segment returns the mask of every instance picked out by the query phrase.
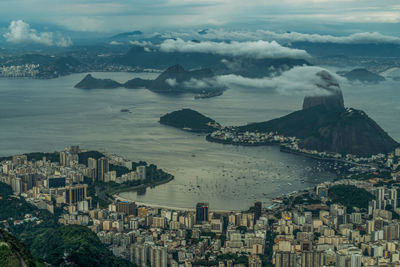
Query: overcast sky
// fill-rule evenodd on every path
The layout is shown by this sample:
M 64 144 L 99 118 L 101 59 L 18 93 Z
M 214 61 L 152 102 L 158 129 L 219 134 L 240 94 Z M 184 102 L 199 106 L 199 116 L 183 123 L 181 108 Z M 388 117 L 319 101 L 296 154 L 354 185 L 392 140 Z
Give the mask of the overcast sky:
M 349 34 L 368 31 L 376 31 L 390 35 L 399 36 L 400 20 L 400 0 L 394 0 L 251 0 L 245 1 L 239 0 L 98 0 L 0 0 L 0 16 L 3 29 L 7 27 L 11 21 L 21 20 L 32 25 L 42 25 L 51 28 L 55 25 L 73 31 L 111 33 L 134 30 L 153 31 L 209 27 L 218 28 L 241 29 L 258 29 L 278 31 L 293 31 L 341 34 Z

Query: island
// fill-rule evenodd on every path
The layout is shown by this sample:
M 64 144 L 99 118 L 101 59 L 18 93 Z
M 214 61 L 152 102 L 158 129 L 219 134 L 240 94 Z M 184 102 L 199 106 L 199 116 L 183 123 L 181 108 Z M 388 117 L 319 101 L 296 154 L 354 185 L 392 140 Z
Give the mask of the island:
M 380 75 L 363 68 L 358 68 L 352 70 L 348 72 L 344 71 L 340 71 L 336 73 L 346 78 L 350 81 L 358 81 L 364 83 L 377 83 L 385 81 L 384 77 Z
M 164 94 L 177 94 L 188 93 L 195 94 L 195 99 L 215 97 L 223 94 L 223 91 L 227 89 L 222 86 L 217 86 L 211 82 L 215 75 L 210 69 L 185 70 L 181 65 L 175 65 L 168 68 L 155 79 L 153 80 L 149 80 L 138 78 L 132 79 L 122 84 L 110 79 L 101 79 L 95 78 L 90 74 L 86 75 L 79 83 L 75 85 L 75 88 L 82 89 L 113 89 L 121 87 L 129 89 L 140 89 L 145 88 L 153 92 Z
M 102 79 L 94 78 L 91 74 L 87 74 L 79 83 L 75 85 L 75 88 L 84 89 L 112 89 L 116 88 L 121 87 L 121 84 L 117 82 L 110 79 Z
M 210 118 L 205 116 L 197 111 L 190 109 L 183 109 L 181 110 L 172 112 L 160 117 L 160 124 L 162 124 L 178 128 L 184 130 L 199 133 L 210 133 L 221 127 L 217 122 Z

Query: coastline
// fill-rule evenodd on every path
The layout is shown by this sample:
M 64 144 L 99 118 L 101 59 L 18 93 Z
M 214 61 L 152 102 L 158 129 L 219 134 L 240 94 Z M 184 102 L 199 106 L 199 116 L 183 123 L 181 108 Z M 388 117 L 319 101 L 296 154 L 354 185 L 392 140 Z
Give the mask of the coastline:
M 206 136 L 206 140 L 209 142 L 222 144 L 238 146 L 278 146 L 281 144 L 278 142 L 271 142 L 255 143 L 251 143 L 235 142 L 227 140 L 223 140 L 211 137 L 210 133 Z

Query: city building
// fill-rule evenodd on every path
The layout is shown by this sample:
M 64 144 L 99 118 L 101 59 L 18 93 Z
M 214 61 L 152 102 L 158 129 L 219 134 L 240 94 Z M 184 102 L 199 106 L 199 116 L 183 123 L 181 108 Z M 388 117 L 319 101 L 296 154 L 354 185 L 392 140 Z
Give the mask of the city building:
M 210 221 L 209 220 L 209 204 L 207 203 L 197 203 L 196 208 L 196 223 L 199 224 Z

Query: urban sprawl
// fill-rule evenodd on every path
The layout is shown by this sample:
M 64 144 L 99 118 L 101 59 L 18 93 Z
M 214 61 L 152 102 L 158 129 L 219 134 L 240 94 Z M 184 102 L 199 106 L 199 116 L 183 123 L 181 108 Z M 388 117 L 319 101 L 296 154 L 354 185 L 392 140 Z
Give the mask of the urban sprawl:
M 331 182 L 326 182 L 308 190 L 291 193 L 272 200 L 272 206 L 264 207 L 258 201 L 247 211 L 214 211 L 208 203 L 199 203 L 191 209 L 156 207 L 119 199 L 116 195 L 105 197 L 108 205 L 101 205 L 98 198 L 95 204 L 94 197 L 99 198 L 102 192 L 88 193 L 93 183 L 114 184 L 126 189 L 127 184 L 134 181 L 139 185 L 148 179 L 148 166 L 139 163 L 134 168 L 132 162 L 116 155 L 106 154 L 98 158 L 88 157 L 86 163 L 80 163 L 79 156 L 84 151 L 76 145 L 59 152 L 59 161 L 52 161 L 45 158 L 28 160 L 27 155 L 18 155 L 0 161 L 0 181 L 11 186 L 14 193 L 14 198 L 22 198 L 39 208 L 54 213 L 57 208 L 63 209 L 57 222 L 65 225 L 76 224 L 86 226 L 96 233 L 100 240 L 116 255 L 129 260 L 139 266 L 220 266 L 244 266 L 257 267 L 274 265 L 280 267 L 312 267 L 327 266 L 350 267 L 373 266 L 400 266 L 400 211 L 398 196 L 400 177 L 399 159 L 400 148 L 387 155 L 380 155 L 369 158 L 360 158 L 348 155 L 340 159 L 357 164 L 352 167 L 353 174 Z M 236 142 L 245 140 L 285 142 L 288 148 L 298 150 L 295 139 L 268 134 L 246 133 L 237 135 L 232 131 L 222 129 L 212 134 L 212 138 L 228 138 Z M 4 221 L 0 223 L 5 229 L 9 223 L 16 225 L 39 220 L 30 214 L 26 214 L 24 220 Z M 130 170 L 121 174 L 116 170 L 111 170 L 111 165 Z

